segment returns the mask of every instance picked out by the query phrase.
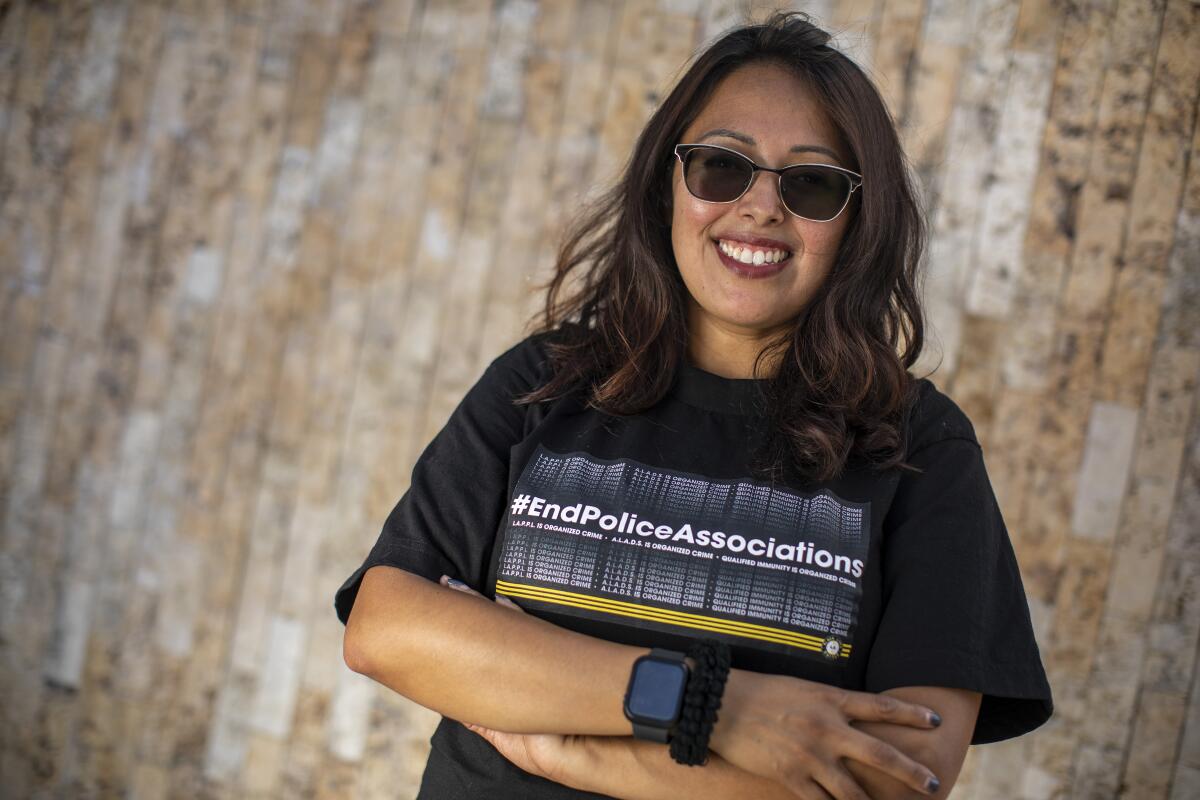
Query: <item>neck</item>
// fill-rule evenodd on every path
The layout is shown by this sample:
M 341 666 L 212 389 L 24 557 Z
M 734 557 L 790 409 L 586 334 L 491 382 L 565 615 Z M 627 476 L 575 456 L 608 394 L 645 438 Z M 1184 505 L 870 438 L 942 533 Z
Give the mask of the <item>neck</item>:
M 687 356 L 689 362 L 702 370 L 723 377 L 732 379 L 769 378 L 778 368 L 779 354 L 765 356 L 756 375 L 754 369 L 755 361 L 764 348 L 779 332 L 735 328 L 701 319 L 699 314 L 693 312 L 690 316 Z

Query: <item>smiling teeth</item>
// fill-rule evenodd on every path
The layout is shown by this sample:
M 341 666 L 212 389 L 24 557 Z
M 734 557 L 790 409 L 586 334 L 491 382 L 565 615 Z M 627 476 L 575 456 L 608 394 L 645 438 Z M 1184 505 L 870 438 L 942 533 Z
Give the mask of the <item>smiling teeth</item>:
M 721 239 L 718 244 L 722 252 L 741 263 L 759 265 L 766 263 L 776 263 L 787 257 L 790 253 L 784 250 L 753 250 L 749 247 L 733 245 Z

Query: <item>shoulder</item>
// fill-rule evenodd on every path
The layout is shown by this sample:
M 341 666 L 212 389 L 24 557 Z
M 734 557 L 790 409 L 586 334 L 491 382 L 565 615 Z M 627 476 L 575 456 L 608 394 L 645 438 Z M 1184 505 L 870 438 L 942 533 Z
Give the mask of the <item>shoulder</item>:
M 915 379 L 913 390 L 914 398 L 909 412 L 906 453 L 911 455 L 933 444 L 948 440 L 962 440 L 979 445 L 974 425 L 966 414 L 954 400 L 939 389 L 934 382 L 927 378 Z
M 554 344 L 576 341 L 580 336 L 586 336 L 586 329 L 576 323 L 565 323 L 550 331 L 541 331 L 527 336 L 495 357 L 486 370 L 493 378 L 528 390 L 542 385 L 552 377 L 552 363 L 549 348 Z

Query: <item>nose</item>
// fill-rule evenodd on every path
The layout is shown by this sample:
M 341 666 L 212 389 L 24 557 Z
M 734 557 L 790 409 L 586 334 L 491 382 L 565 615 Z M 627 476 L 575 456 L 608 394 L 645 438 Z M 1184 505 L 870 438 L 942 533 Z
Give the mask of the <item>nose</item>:
M 752 217 L 758 224 L 763 225 L 770 222 L 780 222 L 784 217 L 785 211 L 780 194 L 777 174 L 756 169 L 750 186 L 739 201 L 739 212 Z

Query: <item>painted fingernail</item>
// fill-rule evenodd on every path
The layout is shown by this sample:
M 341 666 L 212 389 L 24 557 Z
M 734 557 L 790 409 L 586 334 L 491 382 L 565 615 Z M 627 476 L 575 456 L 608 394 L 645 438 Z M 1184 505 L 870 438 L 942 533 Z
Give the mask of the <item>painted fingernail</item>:
M 930 712 L 929 716 L 929 720 L 931 724 L 935 727 L 940 726 L 942 720 L 940 716 L 935 712 Z
M 929 793 L 936 793 L 940 785 L 940 781 L 935 776 L 931 776 L 927 779 L 926 788 Z
M 469 588 L 465 583 L 456 579 L 447 577 L 447 584 L 452 587 L 457 588 Z

